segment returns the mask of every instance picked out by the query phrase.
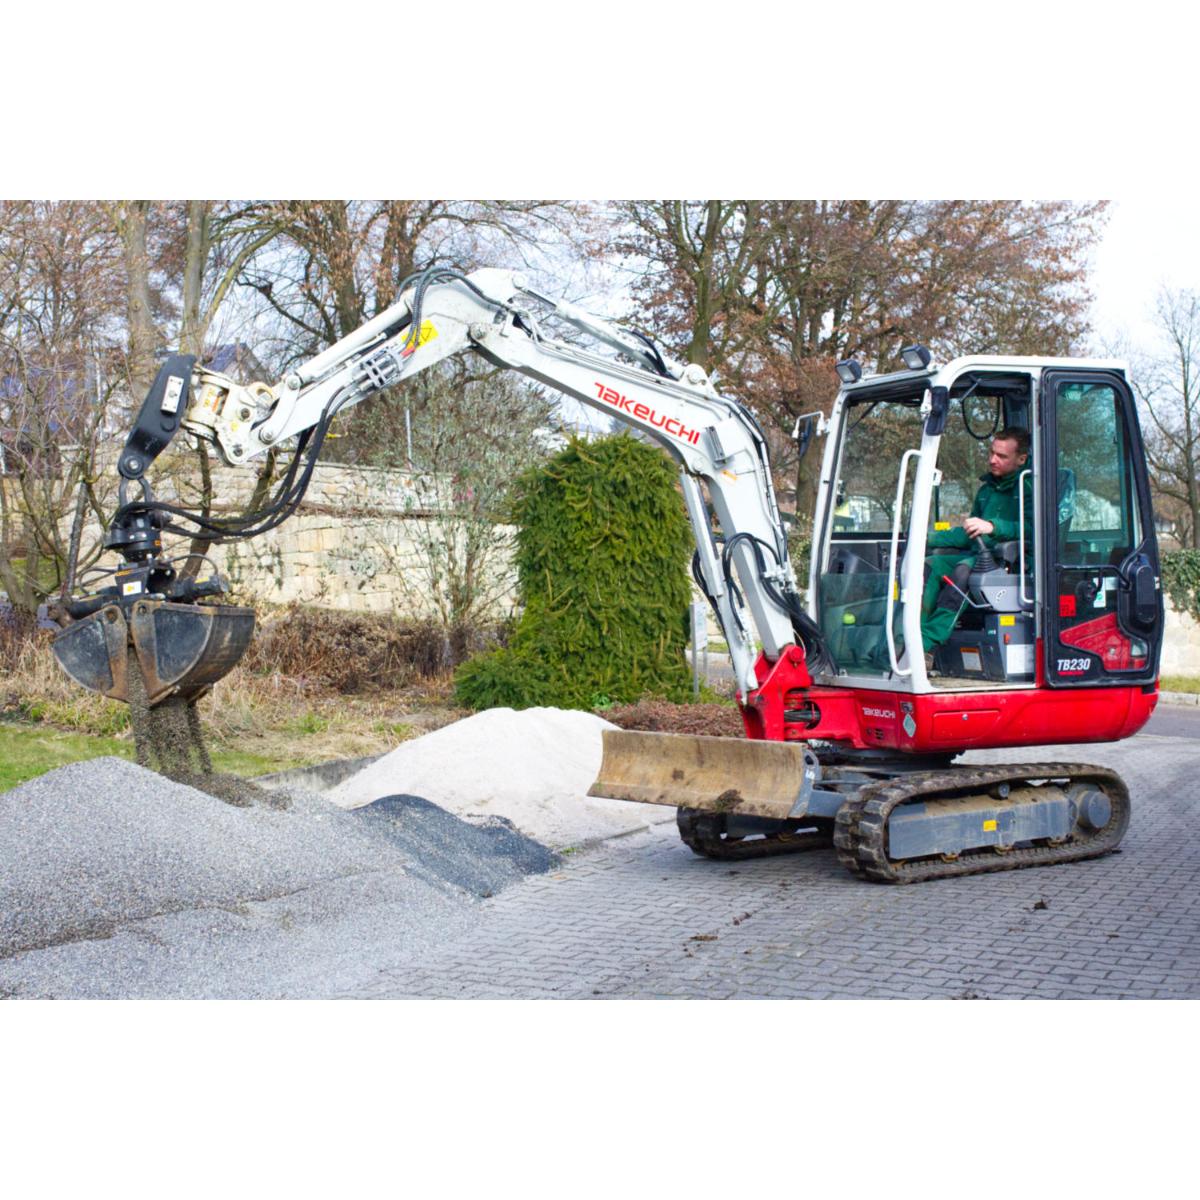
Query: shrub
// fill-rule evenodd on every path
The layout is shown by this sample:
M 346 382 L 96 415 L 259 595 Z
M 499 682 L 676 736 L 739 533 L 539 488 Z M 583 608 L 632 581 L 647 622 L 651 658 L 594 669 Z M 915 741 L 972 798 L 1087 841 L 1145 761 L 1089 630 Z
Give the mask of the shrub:
M 346 613 L 292 604 L 267 621 L 259 628 L 243 663 L 250 671 L 306 679 L 345 694 L 376 688 L 395 688 L 445 673 L 447 661 L 446 633 L 430 621 L 405 621 L 383 614 Z
M 672 465 L 659 450 L 624 434 L 590 443 L 575 440 L 543 467 L 522 476 L 515 493 L 514 520 L 518 527 L 515 562 L 524 609 L 508 647 L 470 660 L 456 673 L 456 699 L 467 707 L 550 705 L 590 709 L 600 703 L 630 701 L 649 693 L 683 700 L 689 688 L 685 654 L 690 586 L 688 576 L 692 540 Z
M 1183 549 L 1165 553 L 1161 557 L 1161 572 L 1164 589 L 1177 610 L 1188 613 L 1200 621 L 1200 550 Z
M 526 650 L 503 648 L 472 657 L 458 669 L 455 676 L 455 698 L 458 703 L 477 710 L 496 707 L 520 709 L 554 703 L 548 697 L 554 693 L 554 681 L 548 664 Z

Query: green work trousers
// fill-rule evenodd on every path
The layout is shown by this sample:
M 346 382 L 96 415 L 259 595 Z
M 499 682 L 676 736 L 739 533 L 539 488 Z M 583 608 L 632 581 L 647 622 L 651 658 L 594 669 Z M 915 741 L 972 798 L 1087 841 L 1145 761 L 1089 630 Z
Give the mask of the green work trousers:
M 973 563 L 976 553 L 949 548 L 929 555 L 925 560 L 929 570 L 922 597 L 922 615 L 921 626 L 923 646 L 925 653 L 944 643 L 949 637 L 967 602 L 959 596 L 957 606 L 953 607 L 938 604 L 939 594 L 945 586 L 943 575 L 953 576 L 954 568 L 964 562 Z

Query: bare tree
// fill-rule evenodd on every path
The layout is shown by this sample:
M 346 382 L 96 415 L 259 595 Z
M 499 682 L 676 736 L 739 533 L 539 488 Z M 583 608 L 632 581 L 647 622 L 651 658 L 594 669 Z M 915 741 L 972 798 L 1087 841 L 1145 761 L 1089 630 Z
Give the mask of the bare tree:
M 416 378 L 404 389 L 414 409 L 413 460 L 408 459 L 404 438 L 395 436 L 400 428 L 385 407 L 364 406 L 364 420 L 377 427 L 371 465 L 411 471 L 416 489 L 408 509 L 406 527 L 413 557 L 401 562 L 392 539 L 379 548 L 389 558 L 411 605 L 433 611 L 446 634 L 451 662 L 460 663 L 471 651 L 470 634 L 494 617 L 498 605 L 513 586 L 509 559 L 513 535 L 508 523 L 508 502 L 517 478 L 549 454 L 555 422 L 554 405 L 537 387 L 503 373 L 472 380 L 459 365 L 449 364 Z
M 1200 362 L 1200 294 L 1189 289 L 1176 289 L 1161 288 L 1153 308 L 1159 343 L 1151 350 L 1134 357 L 1133 381 L 1148 420 L 1145 427 L 1147 453 L 1159 510 L 1179 521 L 1181 545 L 1200 550 Z
M 63 588 L 79 556 L 78 538 L 87 508 L 99 517 L 106 505 L 98 493 L 97 450 L 106 432 L 107 407 L 118 375 L 111 317 L 120 296 L 120 247 L 101 206 L 87 203 L 7 202 L 0 204 L 0 582 L 15 607 L 31 615 L 41 602 Z M 81 561 L 86 567 L 100 553 L 96 540 L 83 548 Z
M 774 465 L 781 481 L 795 480 L 798 511 L 811 508 L 811 479 L 799 469 L 789 435 L 797 415 L 829 406 L 837 390 L 834 362 L 853 353 L 878 369 L 894 369 L 895 352 L 906 342 L 921 341 L 945 357 L 966 350 L 1064 353 L 1087 333 L 1086 253 L 1097 237 L 1105 206 L 1044 201 L 842 201 L 634 201 L 615 206 L 613 218 L 624 235 L 617 244 L 641 279 L 635 286 L 641 321 L 689 358 L 719 371 L 723 389 L 739 397 L 759 415 L 779 456 Z
M 278 225 L 280 237 L 250 259 L 240 274 L 240 283 L 261 298 L 276 316 L 274 343 L 266 351 L 277 371 L 321 351 L 393 304 L 404 281 L 414 270 L 441 264 L 468 271 L 480 265 L 523 265 L 545 240 L 566 237 L 576 219 L 575 206 L 543 201 L 433 201 L 280 201 L 268 206 L 270 216 Z M 379 424 L 365 421 L 361 407 L 339 418 L 339 436 L 326 450 L 330 458 L 362 463 L 375 452 L 367 440 Z

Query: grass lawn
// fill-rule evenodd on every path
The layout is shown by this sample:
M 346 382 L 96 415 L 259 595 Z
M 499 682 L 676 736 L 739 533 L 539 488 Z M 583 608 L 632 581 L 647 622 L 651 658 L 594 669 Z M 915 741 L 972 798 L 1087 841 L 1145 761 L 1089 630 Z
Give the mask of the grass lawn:
M 1160 690 L 1165 691 L 1192 693 L 1200 693 L 1200 677 L 1184 676 L 1176 676 L 1172 675 L 1160 677 Z
M 6 790 L 64 764 L 109 755 L 130 759 L 135 757 L 132 740 L 61 731 L 42 724 L 13 723 L 0 723 L 0 791 Z M 296 765 L 296 754 L 286 757 L 257 755 L 239 751 L 215 749 L 211 751 L 215 769 L 245 776 L 261 775 Z

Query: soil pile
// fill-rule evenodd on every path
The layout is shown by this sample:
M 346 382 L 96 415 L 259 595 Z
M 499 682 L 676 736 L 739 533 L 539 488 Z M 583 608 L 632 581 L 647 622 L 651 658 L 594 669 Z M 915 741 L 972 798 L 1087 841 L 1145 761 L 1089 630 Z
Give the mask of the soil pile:
M 608 721 L 588 712 L 550 708 L 497 708 L 484 711 L 416 739 L 403 743 L 329 793 L 335 803 L 351 809 L 396 794 L 417 795 L 467 819 L 499 817 L 508 819 L 521 832 L 555 851 L 674 819 L 674 809 L 585 796 L 597 776 L 602 759 L 602 730 L 614 728 Z

